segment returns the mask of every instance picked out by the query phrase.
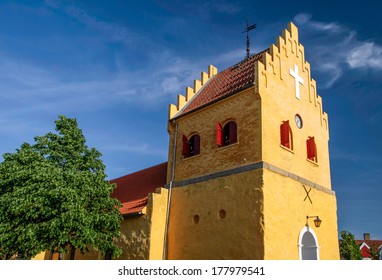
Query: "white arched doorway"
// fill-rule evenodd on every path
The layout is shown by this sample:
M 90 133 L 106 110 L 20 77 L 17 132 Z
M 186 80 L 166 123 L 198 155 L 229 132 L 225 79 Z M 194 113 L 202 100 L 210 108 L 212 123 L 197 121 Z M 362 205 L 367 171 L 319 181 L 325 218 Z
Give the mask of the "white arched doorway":
M 302 260 L 319 260 L 319 247 L 317 237 L 313 230 L 313 229 L 308 226 L 305 226 L 301 231 L 299 237 L 299 241 L 298 245 L 299 249 L 299 259 Z

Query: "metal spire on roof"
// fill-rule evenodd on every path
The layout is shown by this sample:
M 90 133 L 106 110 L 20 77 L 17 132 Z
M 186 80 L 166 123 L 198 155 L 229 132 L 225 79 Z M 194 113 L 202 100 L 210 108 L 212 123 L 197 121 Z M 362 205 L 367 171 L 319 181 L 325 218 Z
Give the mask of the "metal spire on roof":
M 250 25 L 250 27 L 247 21 L 246 29 L 241 33 L 246 33 L 246 58 L 249 58 L 250 54 L 250 44 L 249 35 L 249 31 L 254 29 L 256 28 L 256 24 Z

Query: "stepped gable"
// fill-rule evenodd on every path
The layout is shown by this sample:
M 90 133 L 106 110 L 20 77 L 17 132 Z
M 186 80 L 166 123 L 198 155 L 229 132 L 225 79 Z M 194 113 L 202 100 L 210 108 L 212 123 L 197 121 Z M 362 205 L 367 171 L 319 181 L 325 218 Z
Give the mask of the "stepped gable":
M 155 192 L 157 188 L 164 187 L 166 183 L 167 171 L 167 162 L 142 170 L 111 180 L 110 183 L 114 183 L 117 185 L 110 197 L 117 198 L 121 202 L 122 206 L 120 209 L 121 215 L 140 213 L 147 204 L 148 202 L 148 194 Z
M 263 53 L 268 52 L 268 49 L 259 53 L 251 55 L 250 57 L 224 70 L 213 77 L 201 88 L 199 92 L 184 108 L 176 117 L 186 114 L 214 102 L 231 94 L 233 94 L 248 87 L 253 85 L 255 76 L 255 71 L 254 62 L 262 59 Z

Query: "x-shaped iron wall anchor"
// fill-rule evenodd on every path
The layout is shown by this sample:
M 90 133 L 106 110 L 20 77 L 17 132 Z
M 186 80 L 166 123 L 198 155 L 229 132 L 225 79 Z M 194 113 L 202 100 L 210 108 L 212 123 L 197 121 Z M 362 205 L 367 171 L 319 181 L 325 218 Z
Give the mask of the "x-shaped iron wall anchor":
M 312 205 L 313 204 L 311 199 L 309 195 L 309 194 L 312 189 L 313 188 L 309 188 L 309 190 L 307 190 L 307 189 L 304 184 L 303 186 L 306 193 L 306 198 L 305 196 L 304 201 L 306 201 L 307 197 Z

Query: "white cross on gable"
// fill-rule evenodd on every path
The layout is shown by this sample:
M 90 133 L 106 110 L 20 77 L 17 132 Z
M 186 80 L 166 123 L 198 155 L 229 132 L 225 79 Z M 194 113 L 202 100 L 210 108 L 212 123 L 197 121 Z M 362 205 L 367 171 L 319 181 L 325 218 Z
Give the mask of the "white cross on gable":
M 295 90 L 296 98 L 299 99 L 300 99 L 300 93 L 299 82 L 302 86 L 304 84 L 304 80 L 299 76 L 298 71 L 298 67 L 295 63 L 294 65 L 294 70 L 290 69 L 290 74 L 295 80 Z

